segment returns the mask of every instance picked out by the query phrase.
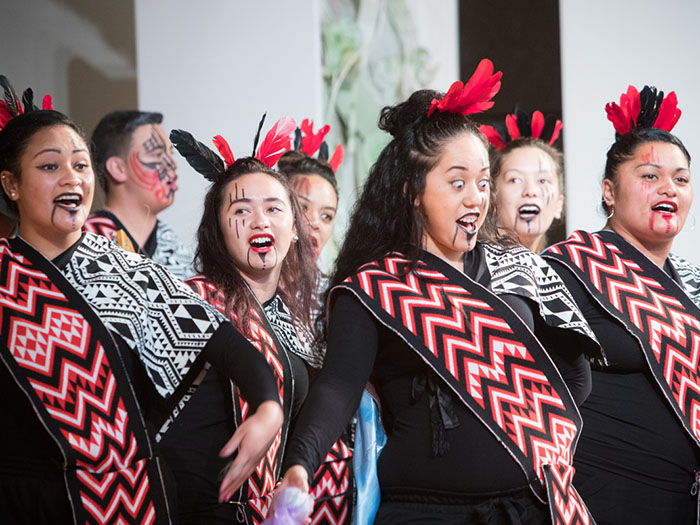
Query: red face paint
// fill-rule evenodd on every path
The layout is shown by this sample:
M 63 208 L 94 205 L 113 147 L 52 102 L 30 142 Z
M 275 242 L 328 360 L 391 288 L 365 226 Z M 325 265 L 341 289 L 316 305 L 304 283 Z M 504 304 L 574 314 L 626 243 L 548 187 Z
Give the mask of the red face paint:
M 660 164 L 658 153 L 654 151 L 654 146 L 651 144 L 649 152 L 642 154 L 642 162 L 645 164 Z

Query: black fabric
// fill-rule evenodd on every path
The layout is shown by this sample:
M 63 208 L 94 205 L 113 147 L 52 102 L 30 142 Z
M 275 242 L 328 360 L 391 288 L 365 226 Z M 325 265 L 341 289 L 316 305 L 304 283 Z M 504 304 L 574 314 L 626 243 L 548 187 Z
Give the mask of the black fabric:
M 652 377 L 637 341 L 623 326 L 594 301 L 576 277 L 562 264 L 552 260 L 552 265 L 561 275 L 603 347 L 609 362 L 609 367 L 594 367 L 592 375 L 592 392 L 581 408 L 584 425 L 574 461 L 577 472 L 574 482 L 598 523 L 643 523 L 666 524 L 695 523 L 687 518 L 694 515 L 695 500 L 689 496 L 695 472 L 700 466 L 700 452 L 680 424 Z M 666 503 L 675 501 L 672 507 Z
M 459 424 L 444 430 L 449 446 L 445 454 L 434 454 L 430 404 L 431 395 L 415 396 L 415 377 L 430 379 L 432 374 L 423 360 L 393 332 L 379 323 L 353 295 L 341 291 L 332 307 L 328 336 L 328 349 L 323 370 L 311 389 L 308 399 L 298 419 L 296 429 L 288 443 L 285 469 L 294 464 L 302 464 L 311 476 L 322 459 L 325 452 L 340 434 L 358 406 L 364 385 L 370 377 L 380 396 L 383 420 L 388 434 L 388 441 L 378 461 L 379 480 L 383 491 L 415 491 L 448 494 L 480 494 L 512 490 L 527 487 L 527 480 L 518 465 L 484 425 L 444 387 L 444 394 L 449 397 Z M 520 297 L 510 296 L 506 299 L 510 306 L 533 325 L 532 305 Z M 578 364 L 563 374 L 564 378 L 577 377 L 579 373 L 590 376 L 588 366 L 580 368 Z M 469 272 L 476 274 L 481 264 L 466 266 Z M 483 273 L 478 276 L 482 285 L 489 285 Z M 571 387 L 586 383 L 585 379 L 579 379 Z M 564 359 L 561 366 L 568 366 Z

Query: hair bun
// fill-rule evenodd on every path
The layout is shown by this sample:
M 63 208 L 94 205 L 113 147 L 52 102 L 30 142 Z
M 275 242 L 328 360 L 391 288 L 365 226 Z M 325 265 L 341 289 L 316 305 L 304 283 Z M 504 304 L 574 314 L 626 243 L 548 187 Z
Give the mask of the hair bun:
M 410 96 L 406 101 L 396 105 L 384 107 L 381 111 L 378 126 L 382 130 L 387 132 L 395 137 L 412 128 L 421 120 L 427 120 L 427 112 L 433 99 L 443 97 L 442 93 L 432 90 L 418 90 Z

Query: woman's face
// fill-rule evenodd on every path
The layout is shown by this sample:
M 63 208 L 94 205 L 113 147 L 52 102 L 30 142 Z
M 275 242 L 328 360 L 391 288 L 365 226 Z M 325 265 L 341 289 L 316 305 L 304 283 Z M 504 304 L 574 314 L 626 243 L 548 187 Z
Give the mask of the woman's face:
M 608 222 L 614 230 L 626 237 L 631 237 L 646 245 L 670 242 L 680 232 L 684 224 L 692 202 L 692 190 L 690 178 L 689 164 L 681 150 L 673 144 L 662 142 L 641 144 L 636 150 L 632 158 L 620 164 L 617 173 L 615 183 L 607 179 L 603 180 L 603 196 L 605 203 L 615 211 Z
M 531 249 L 535 249 L 554 220 L 561 217 L 564 199 L 561 191 L 555 163 L 549 154 L 536 147 L 528 146 L 515 149 L 508 153 L 503 160 L 500 173 L 495 182 L 495 197 L 497 205 L 499 227 L 513 232 L 524 245 Z
M 321 176 L 313 174 L 298 174 L 291 177 L 291 185 L 297 196 L 301 207 L 304 213 L 308 227 L 308 234 L 312 244 L 315 259 L 317 259 L 332 234 L 333 224 L 337 209 L 338 198 L 332 185 Z
M 462 270 L 463 254 L 475 247 L 477 233 L 485 219 L 489 201 L 489 162 L 486 148 L 476 136 L 470 133 L 463 133 L 447 141 L 437 165 L 427 173 L 424 192 L 416 198 L 414 203 L 424 218 L 424 231 L 423 248 Z
M 270 175 L 258 172 L 242 176 L 232 181 L 226 186 L 220 212 L 220 226 L 224 235 L 226 246 L 240 272 L 246 276 L 253 277 L 274 272 L 279 276 L 282 263 L 288 252 L 296 234 L 294 215 L 287 191 L 282 184 Z
M 2 173 L 2 184 L 7 194 L 17 205 L 20 221 L 19 234 L 28 238 L 38 236 L 55 241 L 57 236 L 72 234 L 79 236 L 83 225 L 88 216 L 93 197 L 94 185 L 94 176 L 87 146 L 81 137 L 69 126 L 60 125 L 42 129 L 31 138 L 21 159 L 21 173 L 19 180 L 7 171 Z

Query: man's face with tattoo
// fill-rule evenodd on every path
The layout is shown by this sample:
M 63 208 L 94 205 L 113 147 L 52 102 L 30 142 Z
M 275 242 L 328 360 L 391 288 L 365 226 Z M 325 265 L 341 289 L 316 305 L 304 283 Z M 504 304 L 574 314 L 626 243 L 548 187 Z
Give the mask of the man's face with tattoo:
M 136 188 L 146 205 L 156 214 L 170 206 L 174 200 L 174 195 L 177 189 L 177 165 L 173 156 L 173 147 L 167 135 L 159 124 L 146 124 L 135 129 L 131 137 L 131 142 L 126 160 L 132 187 Z
M 275 178 L 263 173 L 254 173 L 239 177 L 228 184 L 224 191 L 223 201 L 220 210 L 220 226 L 224 235 L 226 246 L 240 272 L 253 277 L 261 273 L 274 272 L 279 276 L 283 260 L 286 256 L 296 233 L 293 211 L 286 189 Z

